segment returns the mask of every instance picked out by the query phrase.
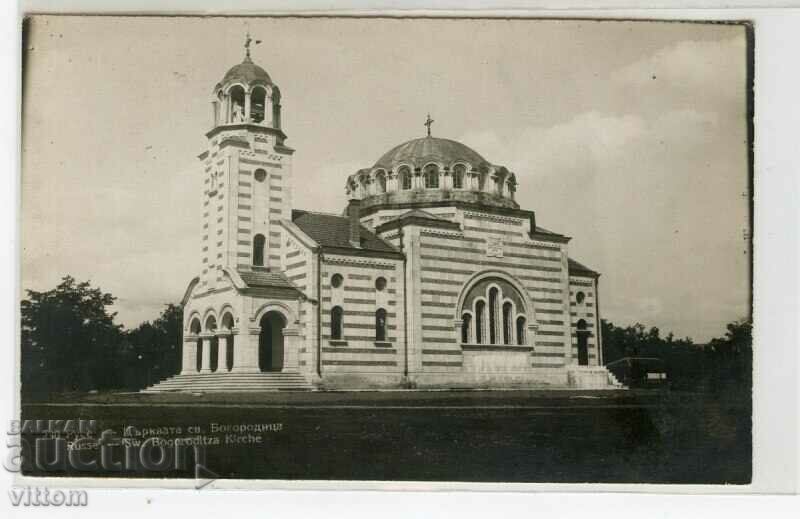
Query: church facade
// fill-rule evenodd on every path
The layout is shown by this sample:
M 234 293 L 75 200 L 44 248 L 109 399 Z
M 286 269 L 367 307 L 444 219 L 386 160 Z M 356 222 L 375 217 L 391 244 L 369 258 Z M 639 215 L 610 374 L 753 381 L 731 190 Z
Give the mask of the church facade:
M 426 136 L 400 144 L 342 180 L 350 202 L 340 215 L 294 208 L 292 200 L 294 150 L 287 146 L 281 120 L 281 92 L 264 69 L 253 63 L 248 52 L 245 61 L 231 68 L 212 92 L 212 128 L 206 133 L 208 148 L 199 156 L 204 187 L 201 244 L 202 271 L 189 284 L 183 298 L 184 320 L 181 373 L 148 389 L 148 391 L 370 388 L 618 387 L 616 380 L 604 369 L 600 344 L 598 273 L 569 257 L 569 237 L 540 227 L 535 212 L 521 208 L 515 200 L 518 176 L 459 142 L 431 136 L 430 117 Z

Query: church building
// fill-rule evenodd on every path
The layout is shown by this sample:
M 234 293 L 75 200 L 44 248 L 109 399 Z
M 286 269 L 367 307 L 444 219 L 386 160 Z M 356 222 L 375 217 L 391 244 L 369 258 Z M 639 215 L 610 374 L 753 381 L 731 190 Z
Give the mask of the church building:
M 244 61 L 230 69 L 212 91 L 212 128 L 206 133 L 207 149 L 201 154 L 198 181 L 204 184 L 199 242 L 202 270 L 189 284 L 182 301 L 184 321 L 181 372 L 145 391 L 256 391 L 286 389 L 408 388 L 610 388 L 620 386 L 603 365 L 600 343 L 598 273 L 569 257 L 570 237 L 542 228 L 535 212 L 521 208 L 515 199 L 518 175 L 458 141 L 432 136 L 430 115 L 426 121 L 427 135 L 397 145 L 375 160 L 365 157 L 364 168 L 341 178 L 350 203 L 337 215 L 295 208 L 291 192 L 303 175 L 292 170 L 293 149 L 287 145 L 281 117 L 282 92 L 266 71 L 251 60 L 249 46 Z

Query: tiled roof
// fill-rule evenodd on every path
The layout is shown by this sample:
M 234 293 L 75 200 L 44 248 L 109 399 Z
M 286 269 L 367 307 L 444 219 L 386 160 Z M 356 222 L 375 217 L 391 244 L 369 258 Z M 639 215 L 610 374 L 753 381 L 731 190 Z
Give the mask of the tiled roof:
M 251 288 L 269 287 L 290 288 L 296 288 L 283 273 L 264 270 L 255 270 L 251 271 L 239 271 L 238 273 L 244 282 Z
M 323 248 L 350 249 L 354 251 L 366 251 L 396 255 L 401 254 L 398 250 L 364 227 L 360 227 L 360 247 L 354 247 L 350 242 L 349 218 L 345 216 L 339 216 L 330 214 L 310 212 L 301 210 L 293 210 L 292 215 L 293 223 Z
M 599 273 L 582 264 L 571 258 L 568 258 L 568 266 L 569 274 L 581 275 L 585 275 L 593 277 L 598 277 Z

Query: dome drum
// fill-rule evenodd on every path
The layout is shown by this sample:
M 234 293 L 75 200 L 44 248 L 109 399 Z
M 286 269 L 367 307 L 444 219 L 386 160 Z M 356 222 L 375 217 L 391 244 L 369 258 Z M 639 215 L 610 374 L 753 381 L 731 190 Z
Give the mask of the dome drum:
M 515 175 L 504 167 L 491 165 L 475 151 L 456 141 L 429 137 L 410 141 L 394 148 L 386 154 L 371 168 L 360 170 L 348 178 L 346 185 L 347 197 L 361 200 L 364 208 L 395 204 L 426 204 L 447 201 L 511 208 L 519 208 L 514 198 L 517 185 Z

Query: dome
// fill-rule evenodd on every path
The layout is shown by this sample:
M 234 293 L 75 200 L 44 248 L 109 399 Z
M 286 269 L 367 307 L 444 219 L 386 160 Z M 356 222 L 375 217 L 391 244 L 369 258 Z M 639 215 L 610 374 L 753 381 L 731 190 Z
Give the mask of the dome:
M 428 136 L 408 141 L 393 148 L 383 155 L 376 163 L 374 167 L 391 169 L 402 163 L 410 164 L 416 167 L 422 167 L 428 162 L 434 161 L 441 163 L 447 167 L 458 161 L 466 162 L 474 168 L 489 164 L 480 154 L 462 143 L 452 140 Z
M 232 67 L 225 75 L 220 84 L 223 85 L 240 81 L 246 84 L 266 84 L 273 85 L 272 81 L 268 73 L 261 67 L 253 63 L 249 57 L 246 57 L 243 62 Z

